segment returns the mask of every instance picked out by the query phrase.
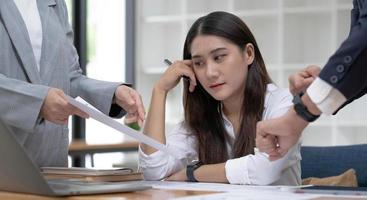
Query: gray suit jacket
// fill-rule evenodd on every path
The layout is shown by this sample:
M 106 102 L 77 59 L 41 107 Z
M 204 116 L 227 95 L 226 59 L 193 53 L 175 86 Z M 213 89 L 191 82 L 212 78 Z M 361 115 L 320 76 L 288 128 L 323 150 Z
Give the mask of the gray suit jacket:
M 40 120 L 39 113 L 44 100 L 50 87 L 62 89 L 65 93 L 74 97 L 81 96 L 104 113 L 108 114 L 111 110 L 111 104 L 114 92 L 120 83 L 112 83 L 90 79 L 82 75 L 78 60 L 78 56 L 73 44 L 73 33 L 68 21 L 66 5 L 63 0 L 37 0 L 43 32 L 42 52 L 39 72 L 37 67 L 26 26 L 13 0 L 0 0 L 0 122 L 8 128 L 25 148 L 33 160 L 40 166 L 67 166 L 68 138 L 68 127 L 54 124 L 44 120 Z

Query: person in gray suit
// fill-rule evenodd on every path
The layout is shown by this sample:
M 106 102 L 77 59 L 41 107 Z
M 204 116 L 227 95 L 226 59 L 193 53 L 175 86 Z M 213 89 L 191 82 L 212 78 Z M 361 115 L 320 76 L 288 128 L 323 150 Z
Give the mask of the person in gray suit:
M 121 83 L 108 82 L 91 79 L 83 75 L 78 62 L 78 56 L 73 44 L 73 32 L 68 22 L 67 9 L 64 0 L 0 0 L 0 119 L 0 123 L 16 136 L 18 141 L 25 149 L 38 166 L 67 166 L 68 142 L 68 129 L 67 122 L 70 115 L 78 115 L 82 117 L 88 117 L 88 115 L 67 102 L 66 95 L 74 97 L 81 96 L 102 112 L 113 117 L 122 117 L 127 111 L 126 122 L 137 122 L 141 125 L 145 116 L 145 112 L 140 95 L 133 89 Z

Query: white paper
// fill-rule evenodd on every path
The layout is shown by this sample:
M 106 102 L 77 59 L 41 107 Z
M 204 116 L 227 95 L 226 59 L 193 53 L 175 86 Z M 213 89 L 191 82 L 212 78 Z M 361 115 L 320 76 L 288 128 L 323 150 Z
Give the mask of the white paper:
M 366 199 L 366 196 L 346 195 L 319 194 L 297 193 L 268 190 L 246 190 L 242 192 L 231 192 L 219 193 L 203 195 L 198 195 L 179 198 L 174 199 L 181 200 L 275 200 L 273 199 L 280 200 L 308 200 L 331 199 L 346 199 L 350 200 L 355 199 L 355 200 L 362 199 Z
M 163 152 L 176 158 L 177 159 L 183 159 L 176 153 L 175 149 L 168 148 L 168 147 L 147 136 L 141 132 L 139 132 L 125 125 L 118 122 L 112 118 L 106 115 L 95 108 L 83 99 L 81 97 L 77 97 L 76 100 L 69 96 L 67 96 L 69 103 L 78 108 L 86 113 L 92 118 L 122 133 L 126 134 L 142 143 L 143 143 Z
M 262 186 L 250 185 L 242 185 L 228 184 L 218 183 L 190 182 L 186 182 L 164 181 L 153 181 L 155 182 L 151 182 L 151 186 L 156 189 L 182 190 L 202 191 L 229 192 L 240 192 L 250 190 L 274 191 L 291 192 L 301 188 L 312 186 L 312 185 L 291 186 L 275 185 Z
M 235 193 L 231 192 L 227 193 L 221 193 L 205 195 L 200 195 L 188 197 L 179 198 L 175 198 L 175 199 L 184 200 L 275 200 L 273 199 L 280 200 L 308 200 L 315 199 L 322 196 L 318 195 L 300 194 L 298 194 L 286 192 L 266 191 L 265 191 L 252 190 L 241 193 Z
M 187 200 L 253 200 L 257 199 L 262 200 L 272 200 L 277 199 L 281 200 L 290 199 L 298 200 L 315 199 L 319 197 L 341 198 L 356 199 L 366 199 L 366 196 L 325 194 L 320 193 L 316 194 L 307 193 L 301 192 L 300 193 L 298 189 L 311 186 L 313 185 L 288 186 L 280 185 L 259 186 L 253 185 L 239 185 L 216 183 L 183 182 L 165 181 L 145 181 L 143 182 L 155 189 L 174 190 L 204 191 L 211 192 L 218 192 L 214 194 L 192 196 L 188 197 L 178 198 L 176 199 Z
M 243 185 L 239 185 L 216 183 L 205 183 L 183 182 L 159 181 L 155 181 L 148 184 L 155 189 L 183 190 L 198 191 L 219 192 L 223 193 L 219 193 L 179 198 L 177 199 L 188 200 L 255 200 L 253 199 L 269 200 L 280 199 L 278 200 L 289 199 L 300 200 L 311 199 L 321 195 L 309 194 L 295 194 L 292 189 L 304 187 L 305 186 L 265 186 Z M 286 190 L 283 188 L 287 188 Z

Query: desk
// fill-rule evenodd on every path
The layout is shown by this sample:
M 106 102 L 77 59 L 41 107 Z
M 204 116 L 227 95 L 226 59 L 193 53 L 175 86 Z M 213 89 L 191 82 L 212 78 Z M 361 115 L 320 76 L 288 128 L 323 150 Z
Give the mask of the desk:
M 76 140 L 78 141 L 72 141 L 69 146 L 69 155 L 73 157 L 74 156 L 84 156 L 87 154 L 91 155 L 91 162 L 92 168 L 94 165 L 93 158 L 93 154 L 96 153 L 120 152 L 129 152 L 136 151 L 138 150 L 139 142 L 133 141 L 124 142 L 120 143 L 112 144 L 88 144 L 84 141 L 80 141 Z
M 0 192 L 0 199 L 9 200 L 53 200 L 57 199 L 78 200 L 135 200 L 162 200 L 171 199 L 176 197 L 180 197 L 196 195 L 200 195 L 214 193 L 212 192 L 194 191 L 172 190 L 148 189 L 150 190 L 139 191 L 135 192 L 119 193 L 112 194 L 92 195 L 77 196 L 67 197 L 56 197 L 38 196 L 34 195 L 24 194 L 5 192 Z
M 119 143 L 113 144 L 88 144 L 84 141 L 73 141 L 69 146 L 69 155 L 73 156 L 76 155 L 81 155 L 98 153 L 117 152 L 137 151 L 138 150 L 139 142 L 133 141 Z
M 52 197 L 40 196 L 24 194 L 4 192 L 0 192 L 0 199 L 13 200 L 58 200 L 62 199 L 71 200 L 163 200 L 175 198 L 180 197 L 184 197 L 196 195 L 211 194 L 214 192 L 193 191 L 173 190 L 153 189 L 149 189 L 149 190 L 133 192 L 111 194 L 97 195 L 71 196 L 73 197 Z M 361 200 L 361 198 L 357 199 L 358 198 L 326 197 L 319 198 L 315 198 L 314 200 Z M 273 198 L 276 199 L 276 197 Z

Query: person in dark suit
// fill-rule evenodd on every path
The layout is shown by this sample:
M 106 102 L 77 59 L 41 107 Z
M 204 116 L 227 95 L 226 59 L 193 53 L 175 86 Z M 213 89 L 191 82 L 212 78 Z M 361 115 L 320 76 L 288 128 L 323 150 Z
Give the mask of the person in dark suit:
M 260 151 L 268 153 L 271 160 L 275 160 L 283 156 L 298 140 L 304 128 L 311 122 L 317 119 L 320 114 L 336 114 L 341 108 L 367 93 L 367 80 L 364 75 L 367 74 L 367 0 L 354 0 L 351 15 L 351 26 L 349 35 L 336 52 L 330 58 L 322 70 L 316 66 L 310 66 L 303 70 L 289 77 L 290 89 L 293 95 L 295 95 L 294 104 L 284 116 L 274 119 L 258 122 L 257 127 L 257 135 L 256 142 Z M 303 91 L 306 91 L 303 96 Z

